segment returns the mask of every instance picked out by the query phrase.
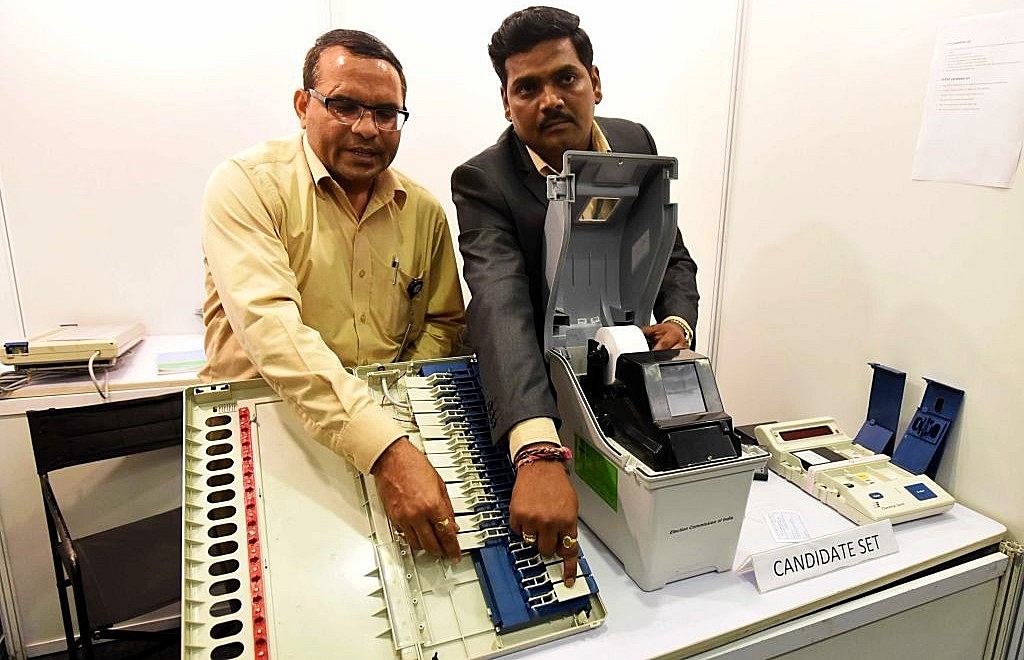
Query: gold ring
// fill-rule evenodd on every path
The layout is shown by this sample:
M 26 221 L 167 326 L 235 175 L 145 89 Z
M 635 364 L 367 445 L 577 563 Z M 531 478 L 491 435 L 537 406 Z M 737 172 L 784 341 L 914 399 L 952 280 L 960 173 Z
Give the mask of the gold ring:
M 445 531 L 450 523 L 450 518 L 445 518 L 435 522 L 434 525 L 435 529 L 439 532 Z
M 524 533 L 522 536 L 524 542 L 531 545 L 536 543 L 537 539 L 536 535 Z
M 562 544 L 563 548 L 567 549 L 571 549 L 575 545 L 577 544 L 577 539 L 569 535 L 565 535 L 562 539 Z

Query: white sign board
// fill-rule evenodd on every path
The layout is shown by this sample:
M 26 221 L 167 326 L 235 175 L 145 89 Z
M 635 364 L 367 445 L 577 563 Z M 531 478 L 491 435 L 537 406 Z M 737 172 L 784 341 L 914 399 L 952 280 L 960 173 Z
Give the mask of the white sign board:
M 762 593 L 870 560 L 898 552 L 898 546 L 889 519 L 880 522 L 813 539 L 803 543 L 795 544 L 755 554 L 751 557 L 758 589 Z

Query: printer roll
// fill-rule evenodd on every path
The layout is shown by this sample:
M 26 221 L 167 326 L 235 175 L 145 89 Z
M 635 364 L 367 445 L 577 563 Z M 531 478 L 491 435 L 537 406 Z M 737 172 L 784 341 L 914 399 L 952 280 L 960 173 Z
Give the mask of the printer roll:
M 632 325 L 622 325 L 624 326 L 601 327 L 596 331 L 594 339 L 605 347 L 609 354 L 609 358 L 605 374 L 605 384 L 611 384 L 615 379 L 615 371 L 619 355 L 626 353 L 645 352 L 650 351 L 646 338 L 638 326 Z

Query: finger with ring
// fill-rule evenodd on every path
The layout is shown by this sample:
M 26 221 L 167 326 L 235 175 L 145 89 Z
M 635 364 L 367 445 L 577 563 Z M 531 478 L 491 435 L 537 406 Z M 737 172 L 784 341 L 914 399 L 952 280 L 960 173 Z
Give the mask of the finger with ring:
M 445 531 L 448 527 L 451 521 L 450 518 L 446 518 L 436 521 L 434 524 L 435 529 L 439 532 Z
M 523 533 L 522 538 L 524 542 L 531 545 L 535 544 L 537 540 L 537 536 L 535 534 Z
M 564 549 L 570 549 L 577 544 L 577 539 L 569 535 L 563 535 L 561 542 Z

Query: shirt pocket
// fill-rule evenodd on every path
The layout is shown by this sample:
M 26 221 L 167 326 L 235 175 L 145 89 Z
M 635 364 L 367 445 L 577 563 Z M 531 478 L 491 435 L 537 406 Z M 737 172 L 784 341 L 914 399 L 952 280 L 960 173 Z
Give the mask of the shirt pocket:
M 391 269 L 391 278 L 378 288 L 380 295 L 374 294 L 369 302 L 369 307 L 377 325 L 385 336 L 392 340 L 396 345 L 400 343 L 413 322 L 413 301 L 409 294 L 420 281 L 399 266 Z

